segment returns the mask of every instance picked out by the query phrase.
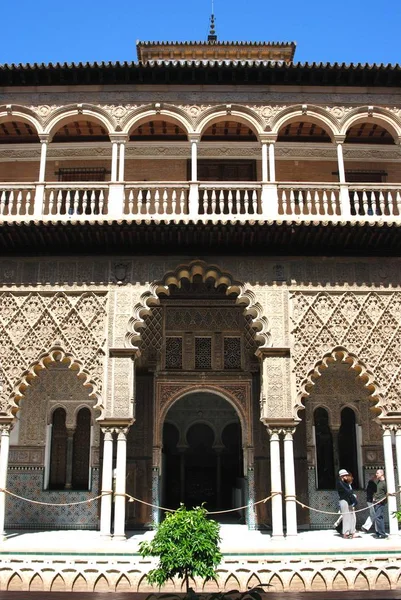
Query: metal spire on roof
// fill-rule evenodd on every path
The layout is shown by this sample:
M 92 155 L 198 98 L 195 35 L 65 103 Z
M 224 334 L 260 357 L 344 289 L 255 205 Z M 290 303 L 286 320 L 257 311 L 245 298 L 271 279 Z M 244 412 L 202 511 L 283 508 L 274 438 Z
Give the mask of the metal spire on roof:
M 212 13 L 210 19 L 210 31 L 208 37 L 208 42 L 216 42 L 217 40 L 217 36 L 215 30 L 215 24 L 214 5 L 214 0 L 212 0 Z

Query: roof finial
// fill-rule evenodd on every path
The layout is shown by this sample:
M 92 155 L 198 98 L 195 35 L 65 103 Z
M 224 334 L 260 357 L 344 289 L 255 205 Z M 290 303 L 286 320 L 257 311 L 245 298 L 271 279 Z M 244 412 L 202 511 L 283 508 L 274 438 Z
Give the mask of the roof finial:
M 208 37 L 208 42 L 216 42 L 217 40 L 217 36 L 215 30 L 215 25 L 214 6 L 214 0 L 211 0 L 212 6 L 212 11 L 210 19 L 210 31 Z

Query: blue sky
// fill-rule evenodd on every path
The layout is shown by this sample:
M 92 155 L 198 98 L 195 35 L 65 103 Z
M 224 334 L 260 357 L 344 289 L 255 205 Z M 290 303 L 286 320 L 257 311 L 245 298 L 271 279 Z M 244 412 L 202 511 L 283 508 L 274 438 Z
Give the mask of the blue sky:
M 136 60 L 135 40 L 206 40 L 212 0 L 119 0 L 115 2 L 102 0 L 42 0 L 38 3 L 31 0 L 2 1 L 1 10 L 2 29 L 0 39 L 0 63 L 123 61 Z M 401 0 L 387 0 L 381 3 L 373 0 L 338 0 L 331 2 L 312 0 L 272 2 L 268 0 L 213 0 L 218 39 L 228 41 L 297 41 L 296 60 L 302 62 L 400 63 Z

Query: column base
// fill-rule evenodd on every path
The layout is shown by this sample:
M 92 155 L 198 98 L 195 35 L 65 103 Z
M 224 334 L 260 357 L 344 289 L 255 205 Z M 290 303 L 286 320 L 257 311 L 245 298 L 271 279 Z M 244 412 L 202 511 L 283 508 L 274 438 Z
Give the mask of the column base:
M 126 541 L 127 538 L 126 538 L 125 534 L 116 534 L 118 535 L 113 535 L 113 541 Z
M 110 534 L 108 534 L 104 533 L 100 533 L 100 538 L 105 541 L 113 539 L 112 538 L 111 532 Z

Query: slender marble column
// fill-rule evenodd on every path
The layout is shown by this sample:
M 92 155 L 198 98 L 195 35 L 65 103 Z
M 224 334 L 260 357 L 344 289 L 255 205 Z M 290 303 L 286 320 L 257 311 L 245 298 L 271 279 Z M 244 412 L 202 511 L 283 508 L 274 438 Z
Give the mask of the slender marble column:
M 296 429 L 286 429 L 284 432 L 284 456 L 285 478 L 285 495 L 286 517 L 286 536 L 292 536 L 297 535 L 297 515 L 295 497 L 296 497 L 295 476 L 293 442 L 293 434 Z
M 114 539 L 125 539 L 125 519 L 126 499 L 125 495 L 126 491 L 126 449 L 127 443 L 126 436 L 129 428 L 118 428 L 117 441 L 116 475 L 115 490 L 115 496 L 114 533 Z
M 269 431 L 270 437 L 270 457 L 271 479 L 271 492 L 273 496 L 271 500 L 272 522 L 272 537 L 283 537 L 283 519 L 282 496 L 281 470 L 280 461 L 280 441 L 279 430 L 274 429 Z
M 100 517 L 100 535 L 104 537 L 111 537 L 111 518 L 113 497 L 112 494 L 112 474 L 113 452 L 113 430 L 109 428 L 102 429 L 104 434 L 103 451 L 102 484 L 101 512 Z
M 398 520 L 393 516 L 393 512 L 397 510 L 397 504 L 395 495 L 395 487 L 394 466 L 392 446 L 391 428 L 385 426 L 383 429 L 383 443 L 385 467 L 385 476 L 387 484 L 387 490 L 388 494 L 394 494 L 388 496 L 388 500 L 389 528 L 390 534 L 394 535 L 398 534 Z
M 339 178 L 339 182 L 341 183 L 345 183 L 345 169 L 343 155 L 343 146 L 342 142 L 337 142 L 337 158 L 338 162 Z
M 41 138 L 41 151 L 40 160 L 39 175 L 38 182 L 42 184 L 45 180 L 46 161 L 48 142 L 48 136 L 45 137 L 47 138 Z
M 262 182 L 264 183 L 268 182 L 268 146 L 267 142 L 263 141 L 262 144 Z
M 396 455 L 397 465 L 398 488 L 398 492 L 400 492 L 401 490 L 401 424 L 396 424 L 395 429 Z M 398 494 L 398 498 L 397 499 L 399 503 L 401 500 L 400 494 Z
M 275 145 L 273 142 L 269 143 L 269 181 L 271 182 L 275 182 L 276 177 L 275 170 Z
M 117 178 L 117 172 L 118 152 L 118 143 L 116 142 L 112 142 L 112 153 L 111 174 L 111 180 L 112 182 L 116 182 Z
M 119 144 L 119 168 L 118 179 L 119 183 L 124 181 L 125 167 L 125 142 L 121 141 Z
M 12 426 L 10 423 L 4 423 L 0 425 L 1 438 L 0 457 L 0 538 L 4 539 L 5 531 L 4 527 L 5 523 L 5 513 L 6 495 L 4 491 L 6 489 L 9 453 L 10 433 Z
M 197 179 L 197 149 L 198 139 L 191 139 L 191 181 L 196 183 Z

